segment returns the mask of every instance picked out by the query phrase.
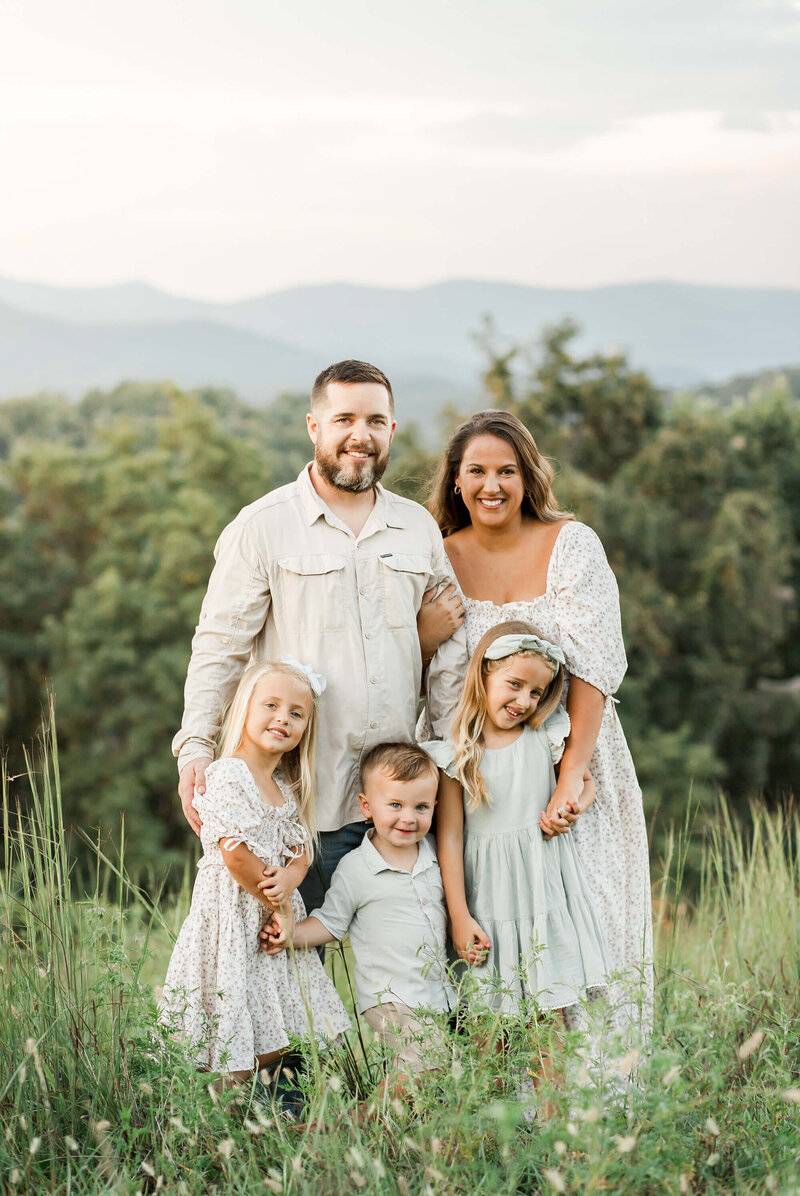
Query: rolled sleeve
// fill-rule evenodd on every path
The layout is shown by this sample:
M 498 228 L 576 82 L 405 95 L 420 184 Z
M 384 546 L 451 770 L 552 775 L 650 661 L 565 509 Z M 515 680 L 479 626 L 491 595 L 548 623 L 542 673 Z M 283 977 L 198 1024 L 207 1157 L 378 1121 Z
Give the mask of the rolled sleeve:
M 172 744 L 173 754 L 179 757 L 179 768 L 200 757 L 212 757 L 223 714 L 250 657 L 254 641 L 264 627 L 270 607 L 270 593 L 267 570 L 253 532 L 252 520 L 240 516 L 222 532 L 215 549 L 215 562 L 192 644 L 192 652 L 184 693 L 185 701 L 182 725 Z
M 317 918 L 339 942 L 343 939 L 349 928 L 359 904 L 355 886 L 343 860 L 334 872 L 331 883 L 321 907 L 312 911 L 309 916 Z

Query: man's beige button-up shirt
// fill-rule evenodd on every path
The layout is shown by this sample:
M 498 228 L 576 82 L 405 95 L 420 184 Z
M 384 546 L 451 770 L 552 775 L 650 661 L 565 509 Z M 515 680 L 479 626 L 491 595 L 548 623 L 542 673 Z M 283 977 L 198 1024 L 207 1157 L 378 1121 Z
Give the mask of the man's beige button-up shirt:
M 244 509 L 222 533 L 215 548 L 215 562 L 193 643 L 185 690 L 183 725 L 172 743 L 180 769 L 198 757 L 212 758 L 224 711 L 250 658 L 275 659 L 287 652 L 325 676 L 328 685 L 319 702 L 316 772 L 318 829 L 329 832 L 361 818 L 358 805 L 360 759 L 372 746 L 384 741 L 413 741 L 422 670 L 416 619 L 425 589 L 454 581 L 435 520 L 420 505 L 377 486 L 375 506 L 357 537 L 318 496 L 305 467 L 295 482 L 271 492 Z M 434 733 L 442 737 L 448 734 L 468 660 L 462 628 L 440 646 L 426 673 L 426 696 Z

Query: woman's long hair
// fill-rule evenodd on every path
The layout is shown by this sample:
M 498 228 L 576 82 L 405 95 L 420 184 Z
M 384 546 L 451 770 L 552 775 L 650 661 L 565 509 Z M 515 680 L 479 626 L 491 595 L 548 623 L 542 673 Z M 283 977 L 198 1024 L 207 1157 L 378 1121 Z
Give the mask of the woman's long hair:
M 299 818 L 308 836 L 305 852 L 308 863 L 312 863 L 317 842 L 317 833 L 315 809 L 314 770 L 317 730 L 317 700 L 306 674 L 295 666 L 283 661 L 252 662 L 245 670 L 226 713 L 221 733 L 217 757 L 232 756 L 241 744 L 249 706 L 255 687 L 264 676 L 277 673 L 292 677 L 307 688 L 311 701 L 308 723 L 300 741 L 294 748 L 282 755 L 279 766 L 281 775 L 289 785 L 296 804 Z
M 491 798 L 480 770 L 480 766 L 485 748 L 483 733 L 487 712 L 486 677 L 510 657 L 492 661 L 485 659 L 485 652 L 494 641 L 505 635 L 540 635 L 534 626 L 524 621 L 508 621 L 494 626 L 483 635 L 469 661 L 462 693 L 453 723 L 451 735 L 454 745 L 454 765 L 467 798 L 467 808 L 472 811 L 482 804 L 491 805 Z M 533 728 L 540 726 L 555 710 L 561 698 L 564 682 L 564 667 L 560 664 L 556 665 L 540 653 L 529 649 L 513 654 L 526 657 L 537 656 L 546 661 L 554 670 L 552 678 L 530 718 L 526 720 Z
M 522 514 L 548 524 L 575 516 L 559 509 L 552 488 L 554 473 L 548 461 L 541 455 L 530 432 L 516 416 L 504 411 L 487 410 L 476 413 L 456 430 L 446 448 L 442 460 L 431 485 L 428 506 L 445 537 L 470 524 L 470 517 L 461 495 L 455 492 L 456 479 L 468 445 L 477 436 L 490 435 L 506 441 L 513 449 L 520 470 L 525 492 L 522 505 Z

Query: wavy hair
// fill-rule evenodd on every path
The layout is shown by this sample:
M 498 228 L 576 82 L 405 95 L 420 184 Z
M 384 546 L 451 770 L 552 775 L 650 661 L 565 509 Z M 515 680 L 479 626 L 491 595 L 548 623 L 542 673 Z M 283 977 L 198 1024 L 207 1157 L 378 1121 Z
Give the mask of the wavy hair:
M 522 504 L 522 514 L 548 524 L 563 519 L 574 519 L 574 515 L 559 509 L 552 488 L 554 472 L 548 461 L 541 455 L 530 432 L 517 417 L 506 411 L 487 410 L 476 413 L 456 430 L 448 444 L 430 488 L 428 507 L 436 520 L 444 537 L 470 524 L 469 513 L 461 495 L 455 492 L 456 479 L 469 443 L 478 436 L 490 435 L 506 441 L 513 449 L 523 482 L 525 492 Z
M 241 745 L 250 702 L 256 686 L 263 677 L 273 674 L 281 674 L 294 678 L 305 686 L 311 699 L 310 713 L 307 726 L 299 744 L 281 757 L 280 773 L 288 784 L 296 803 L 299 818 L 308 836 L 305 852 L 309 865 L 313 862 L 318 835 L 316 826 L 314 772 L 317 731 L 317 700 L 306 674 L 295 666 L 283 661 L 252 662 L 244 671 L 224 718 L 217 757 L 232 756 Z
M 468 665 L 463 689 L 452 727 L 451 735 L 454 745 L 454 765 L 467 798 L 467 808 L 471 811 L 483 804 L 491 806 L 491 798 L 480 770 L 480 766 L 485 748 L 483 730 L 487 714 L 486 677 L 511 657 L 495 660 L 485 660 L 485 652 L 494 641 L 504 635 L 541 635 L 534 626 L 526 622 L 514 620 L 498 624 L 485 633 L 477 645 Z M 526 721 L 534 728 L 540 726 L 558 706 L 564 686 L 564 669 L 533 649 L 513 654 L 525 657 L 539 656 L 552 668 L 553 675 L 534 711 Z

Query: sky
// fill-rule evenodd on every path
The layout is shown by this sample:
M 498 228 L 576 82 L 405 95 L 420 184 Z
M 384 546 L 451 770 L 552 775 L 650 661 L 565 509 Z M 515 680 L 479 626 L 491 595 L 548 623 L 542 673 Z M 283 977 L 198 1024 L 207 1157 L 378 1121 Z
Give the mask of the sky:
M 403 5 L 361 0 L 171 0 L 0 0 L 0 275 L 60 285 L 99 285 L 137 280 L 202 299 L 229 300 L 295 285 L 340 281 L 402 287 L 466 277 L 572 287 L 664 278 L 701 283 L 800 287 L 800 0 L 404 0 Z

